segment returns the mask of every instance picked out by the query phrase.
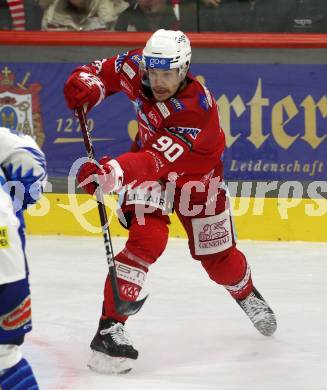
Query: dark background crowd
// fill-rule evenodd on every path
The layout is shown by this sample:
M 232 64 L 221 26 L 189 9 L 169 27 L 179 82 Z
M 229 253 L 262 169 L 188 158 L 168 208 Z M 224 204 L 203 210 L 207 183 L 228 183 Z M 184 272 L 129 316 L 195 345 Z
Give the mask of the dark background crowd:
M 327 0 L 24 0 L 0 0 L 0 30 L 33 30 L 68 31 L 154 31 L 159 28 L 180 29 L 184 31 L 245 32 L 284 32 L 327 33 Z

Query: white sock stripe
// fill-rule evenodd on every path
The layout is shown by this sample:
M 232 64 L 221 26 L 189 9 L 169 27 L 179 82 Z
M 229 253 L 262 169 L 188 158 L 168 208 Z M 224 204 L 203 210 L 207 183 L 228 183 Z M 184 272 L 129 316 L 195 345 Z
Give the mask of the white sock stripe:
M 8 344 L 3 344 L 1 345 L 0 346 L 0 369 L 7 369 L 14 366 L 20 361 L 22 357 L 22 353 L 20 347 L 16 345 Z
M 122 251 L 122 252 L 126 257 L 135 262 L 139 264 L 147 269 L 149 269 L 148 268 L 150 264 L 143 259 L 142 259 L 135 255 L 131 252 L 125 247 Z
M 247 268 L 245 274 L 243 278 L 238 284 L 234 285 L 224 285 L 225 288 L 230 292 L 236 292 L 240 291 L 245 287 L 248 282 L 250 278 L 251 272 L 250 266 L 247 263 Z

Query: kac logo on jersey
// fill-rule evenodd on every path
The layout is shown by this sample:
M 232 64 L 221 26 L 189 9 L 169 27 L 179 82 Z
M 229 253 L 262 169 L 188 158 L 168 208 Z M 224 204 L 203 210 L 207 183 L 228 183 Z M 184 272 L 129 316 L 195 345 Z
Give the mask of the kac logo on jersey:
M 186 106 L 182 103 L 183 102 L 175 98 L 171 98 L 170 101 L 172 103 L 173 107 L 176 112 L 183 110 L 185 107 Z
M 105 59 L 101 59 L 103 60 L 96 60 L 92 62 L 92 67 L 93 65 L 96 69 L 96 74 L 98 75 L 102 70 L 103 63 L 107 60 Z
M 198 128 L 182 127 L 170 127 L 168 130 L 172 132 L 176 132 L 177 133 L 186 135 L 190 135 L 192 139 L 196 139 L 198 135 L 202 130 Z
M 5 66 L 0 73 L 0 126 L 10 128 L 8 129 L 32 136 L 40 147 L 43 145 L 45 138 L 45 134 L 43 128 L 39 98 L 39 93 L 42 87 L 39 83 L 32 83 L 27 88 L 26 84 L 31 75 L 28 71 L 24 76 L 21 82 L 15 82 L 15 76 L 9 68 Z
M 156 127 L 158 127 L 160 125 L 161 121 L 161 119 L 158 113 L 153 109 L 148 112 L 147 116 L 150 122 L 151 123 Z

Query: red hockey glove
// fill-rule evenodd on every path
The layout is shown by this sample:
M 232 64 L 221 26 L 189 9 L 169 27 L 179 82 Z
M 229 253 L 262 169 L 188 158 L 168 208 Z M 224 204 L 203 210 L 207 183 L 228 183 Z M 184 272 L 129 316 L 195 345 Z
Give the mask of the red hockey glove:
M 86 105 L 87 112 L 94 106 L 100 103 L 105 97 L 105 86 L 101 80 L 96 76 L 90 73 L 82 71 L 78 71 L 71 74 L 71 75 L 66 82 L 64 88 L 64 94 L 67 104 L 70 109 L 75 109 Z
M 93 162 L 87 162 L 82 165 L 79 170 L 77 174 L 77 179 L 79 186 L 83 188 L 86 192 L 92 195 L 94 194 L 99 184 L 104 192 L 104 193 L 108 193 L 118 189 L 116 177 L 117 175 L 114 168 L 108 163 L 111 159 L 107 156 L 105 156 L 100 159 L 98 164 Z M 97 178 L 93 177 L 97 174 Z

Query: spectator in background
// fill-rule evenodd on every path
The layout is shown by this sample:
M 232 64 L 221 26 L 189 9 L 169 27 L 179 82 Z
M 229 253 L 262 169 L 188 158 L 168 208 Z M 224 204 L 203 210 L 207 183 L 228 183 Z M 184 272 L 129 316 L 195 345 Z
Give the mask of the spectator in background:
M 0 0 L 0 30 L 15 30 L 19 31 L 30 30 L 41 30 L 41 22 L 43 13 L 42 9 L 36 0 Z
M 84 31 L 107 30 L 112 30 L 119 14 L 128 8 L 128 3 L 123 0 L 54 0 L 45 11 L 42 22 L 42 30 L 71 31 Z
M 208 7 L 212 7 L 214 8 L 218 7 L 222 0 L 202 0 L 201 3 L 206 6 Z
M 200 14 L 200 31 L 238 32 L 279 32 L 286 31 L 289 26 L 290 17 L 294 10 L 294 0 L 222 0 L 216 9 L 206 7 L 202 7 Z
M 175 30 L 179 28 L 179 22 L 174 12 L 173 5 L 166 0 L 139 0 L 134 3 L 118 17 L 118 20 L 115 29 L 117 31 L 155 31 L 161 28 Z
M 293 20 L 292 19 L 293 25 L 291 31 L 296 32 L 311 33 L 309 32 L 322 33 L 327 33 L 327 0 L 297 0 L 297 8 Z
M 180 16 L 174 12 L 173 4 L 171 0 L 139 0 L 133 2 L 128 9 L 123 12 L 119 17 L 115 29 L 117 31 L 130 31 L 153 32 L 161 28 L 173 30 L 181 29 L 185 31 L 197 31 L 196 1 L 188 0 L 181 0 L 179 7 Z M 212 2 L 217 0 L 208 0 Z
M 224 0 L 220 0 L 219 5 L 216 9 L 208 7 L 209 3 L 215 0 L 202 0 L 203 6 L 200 7 L 200 31 L 241 32 L 312 32 L 327 32 L 327 0 Z

